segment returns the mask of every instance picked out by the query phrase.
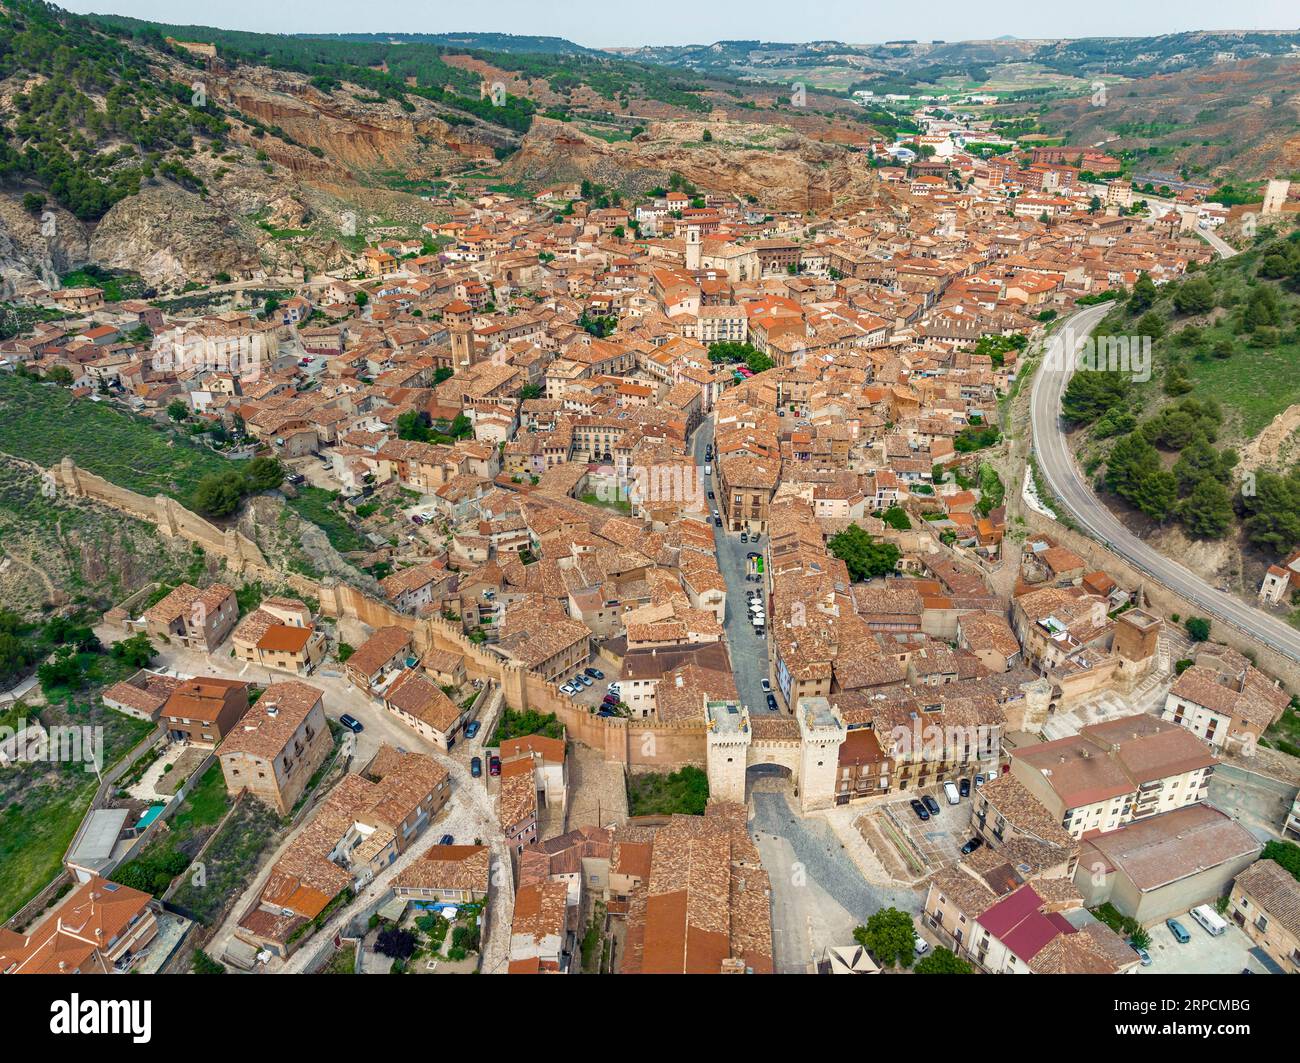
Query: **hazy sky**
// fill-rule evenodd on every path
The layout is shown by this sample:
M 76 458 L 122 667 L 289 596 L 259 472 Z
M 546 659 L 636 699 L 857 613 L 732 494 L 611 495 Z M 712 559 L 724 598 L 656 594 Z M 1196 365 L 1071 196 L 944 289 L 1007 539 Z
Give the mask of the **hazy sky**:
M 934 0 L 924 5 L 889 0 L 484 0 L 477 3 L 410 0 L 275 0 L 206 0 L 61 0 L 61 6 L 80 12 L 116 13 L 160 22 L 273 32 L 420 32 L 493 31 L 560 36 L 591 47 L 648 44 L 711 43 L 725 38 L 796 42 L 827 39 L 866 44 L 890 39 L 947 40 L 986 39 L 1003 35 L 1034 37 L 1143 36 L 1199 29 L 1295 29 L 1300 27 L 1300 9 L 1294 0 L 1182 0 L 1176 5 L 1164 0 L 1091 0 L 1087 3 L 1027 3 L 1002 0 Z

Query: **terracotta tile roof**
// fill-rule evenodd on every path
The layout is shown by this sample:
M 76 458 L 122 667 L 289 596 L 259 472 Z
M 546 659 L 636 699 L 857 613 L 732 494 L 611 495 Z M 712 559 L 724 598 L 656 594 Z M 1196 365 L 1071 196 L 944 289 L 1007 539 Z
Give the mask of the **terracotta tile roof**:
M 53 913 L 29 934 L 20 934 L 6 928 L 0 928 L 0 973 L 37 974 L 71 974 L 83 969 L 88 973 L 111 973 L 106 965 L 95 960 L 101 944 L 111 943 L 147 910 L 152 900 L 149 894 L 95 876 L 68 896 Z
M 1270 858 L 1256 862 L 1236 877 L 1236 885 L 1249 894 L 1255 903 L 1264 909 L 1270 917 L 1296 939 L 1300 941 L 1300 884 L 1293 875 Z
M 271 759 L 278 755 L 291 740 L 299 727 L 322 698 L 323 691 L 298 681 L 287 681 L 270 685 L 218 748 L 219 755 L 243 753 L 264 759 Z

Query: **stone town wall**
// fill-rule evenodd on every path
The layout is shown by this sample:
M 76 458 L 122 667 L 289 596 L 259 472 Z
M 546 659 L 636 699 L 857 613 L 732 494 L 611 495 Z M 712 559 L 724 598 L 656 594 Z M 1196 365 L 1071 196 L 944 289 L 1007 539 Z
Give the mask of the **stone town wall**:
M 285 584 L 296 592 L 319 601 L 322 616 L 352 618 L 372 628 L 394 625 L 412 631 L 415 649 L 422 653 L 432 649 L 448 650 L 464 655 L 468 675 L 499 682 L 509 707 L 518 709 L 531 708 L 543 713 L 554 713 L 572 738 L 631 769 L 655 770 L 706 764 L 704 723 L 667 725 L 649 721 L 598 717 L 560 692 L 557 685 L 537 676 L 488 646 L 473 643 L 456 624 L 439 616 L 423 619 L 404 614 L 352 586 L 330 578 L 319 582 L 294 573 L 279 572 L 270 566 L 255 543 L 233 527 L 225 531 L 166 496 L 147 497 L 114 484 L 65 460 L 49 472 L 57 484 L 74 496 L 89 498 L 154 524 L 164 536 L 196 542 L 206 551 L 227 561 L 230 570 L 244 577 Z

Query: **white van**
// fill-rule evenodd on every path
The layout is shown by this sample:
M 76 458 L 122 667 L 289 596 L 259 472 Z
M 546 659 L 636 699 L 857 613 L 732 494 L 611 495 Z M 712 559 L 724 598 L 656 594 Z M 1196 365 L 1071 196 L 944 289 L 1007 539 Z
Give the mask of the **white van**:
M 944 783 L 944 790 L 947 800 L 950 805 L 957 805 L 960 801 L 960 795 L 957 787 L 953 782 L 949 781 Z
M 1212 936 L 1220 936 L 1226 931 L 1228 924 L 1210 905 L 1199 905 L 1190 910 L 1191 917 L 1203 927 Z

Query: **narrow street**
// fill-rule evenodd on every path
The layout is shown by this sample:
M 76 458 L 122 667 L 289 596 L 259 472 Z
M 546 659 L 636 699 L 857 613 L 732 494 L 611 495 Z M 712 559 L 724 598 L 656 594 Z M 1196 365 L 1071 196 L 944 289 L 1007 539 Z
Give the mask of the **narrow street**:
M 766 577 L 762 583 L 747 582 L 748 563 L 745 555 L 751 552 L 763 552 L 767 538 L 763 536 L 763 545 L 742 544 L 737 533 L 730 533 L 713 526 L 718 567 L 727 585 L 724 626 L 737 689 L 742 704 L 755 716 L 770 713 L 760 681 L 770 678 L 770 657 L 767 639 L 756 634 L 748 616 L 746 591 L 753 589 L 762 589 L 765 604 L 769 604 Z M 697 429 L 693 443 L 693 454 L 697 464 L 702 467 L 706 464 L 704 455 L 713 437 L 713 421 L 707 420 Z M 709 479 L 705 489 L 718 492 L 716 474 Z M 720 500 L 715 498 L 708 503 L 711 511 L 719 507 Z

